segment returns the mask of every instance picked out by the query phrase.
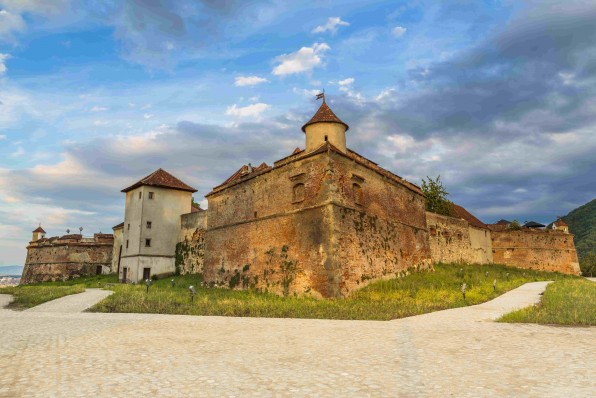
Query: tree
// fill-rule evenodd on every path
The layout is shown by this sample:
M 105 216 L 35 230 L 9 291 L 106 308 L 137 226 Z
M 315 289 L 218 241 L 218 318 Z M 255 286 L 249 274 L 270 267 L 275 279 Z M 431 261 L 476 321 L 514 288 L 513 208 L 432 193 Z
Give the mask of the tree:
M 596 274 L 596 252 L 591 252 L 587 254 L 586 254 L 583 259 L 580 259 L 580 267 L 582 274 L 583 275 L 592 277 L 595 272 Z
M 193 207 L 200 208 L 200 204 L 196 202 L 195 203 L 194 197 L 191 197 L 191 203 Z
M 444 187 L 440 178 L 440 174 L 434 180 L 428 176 L 426 181 L 423 177 L 422 184 L 422 190 L 426 198 L 426 210 L 435 213 L 450 216 L 453 203 L 447 199 L 448 193 Z
M 521 230 L 521 228 L 522 228 L 520 224 L 517 220 L 514 220 L 509 224 L 508 229 L 511 230 Z

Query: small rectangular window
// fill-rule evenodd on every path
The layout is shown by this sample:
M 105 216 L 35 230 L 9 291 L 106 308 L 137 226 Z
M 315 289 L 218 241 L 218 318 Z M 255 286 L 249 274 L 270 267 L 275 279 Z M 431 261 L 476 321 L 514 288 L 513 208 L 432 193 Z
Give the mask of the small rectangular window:
M 128 224 L 127 227 L 128 230 L 130 230 L 130 224 Z
M 127 239 L 126 244 L 126 248 L 130 247 L 129 246 L 129 242 Z
M 151 229 L 152 225 L 152 222 L 151 221 L 147 221 L 146 223 L 146 227 L 147 229 Z
M 145 242 L 145 246 L 147 247 L 151 247 L 151 239 L 146 239 Z
M 139 198 L 140 200 L 142 196 L 142 192 L 140 191 L 139 191 Z
M 153 199 L 154 195 L 154 192 L 149 192 L 149 196 L 148 197 L 149 199 Z

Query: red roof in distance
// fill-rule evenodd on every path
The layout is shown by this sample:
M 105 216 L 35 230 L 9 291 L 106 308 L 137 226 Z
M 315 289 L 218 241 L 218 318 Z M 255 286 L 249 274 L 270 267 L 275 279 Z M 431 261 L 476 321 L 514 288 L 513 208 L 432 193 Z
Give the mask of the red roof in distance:
M 137 188 L 144 185 L 151 186 L 166 188 L 185 191 L 192 192 L 198 192 L 195 188 L 191 187 L 169 173 L 164 170 L 160 168 L 159 169 L 147 176 L 142 179 L 136 183 L 122 190 L 121 192 L 127 192 Z
M 41 225 L 32 232 L 34 233 L 46 233 L 46 231 L 42 229 L 44 228 L 41 227 Z
M 457 218 L 463 219 L 467 221 L 471 225 L 478 228 L 487 228 L 486 224 L 485 224 L 469 212 L 463 207 L 453 203 L 451 210 L 451 216 Z
M 316 123 L 323 122 L 329 122 L 342 124 L 346 127 L 346 131 L 350 128 L 346 123 L 339 119 L 329 107 L 324 100 L 320 107 L 312 118 L 302 127 L 302 131 L 305 132 L 305 128 L 309 125 Z

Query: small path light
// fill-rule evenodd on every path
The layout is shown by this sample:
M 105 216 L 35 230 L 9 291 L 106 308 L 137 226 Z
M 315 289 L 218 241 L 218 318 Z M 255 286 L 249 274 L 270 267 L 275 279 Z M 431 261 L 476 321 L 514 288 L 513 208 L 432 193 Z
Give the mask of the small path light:
M 507 281 L 509 281 L 509 277 L 510 275 L 508 271 L 506 274 Z
M 190 285 L 189 287 L 189 291 L 191 299 L 191 302 L 194 301 L 194 295 L 196 294 L 196 290 L 195 290 L 194 286 Z
M 172 288 L 175 287 L 175 279 L 172 279 L 171 282 L 171 286 Z
M 494 279 L 493 284 L 493 291 L 496 291 L 497 279 Z
M 152 283 L 152 280 L 149 278 L 145 280 L 146 285 L 147 289 L 147 294 Z
M 466 297 L 466 292 L 467 284 L 464 282 L 461 287 L 461 291 L 463 296 L 464 302 Z

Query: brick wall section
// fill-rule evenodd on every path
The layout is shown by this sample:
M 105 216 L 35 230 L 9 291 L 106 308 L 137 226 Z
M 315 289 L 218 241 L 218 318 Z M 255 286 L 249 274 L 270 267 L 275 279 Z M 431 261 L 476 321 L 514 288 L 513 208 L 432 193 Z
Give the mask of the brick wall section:
M 205 243 L 204 239 L 207 225 L 207 211 L 202 211 L 198 212 L 185 214 L 181 215 L 181 227 L 176 250 L 176 271 L 181 274 L 203 273 L 203 269 L 205 253 Z
M 492 263 L 493 259 L 492 249 L 491 234 L 490 230 L 473 227 L 465 220 L 441 215 L 434 213 L 426 212 L 427 225 L 429 233 L 430 248 L 433 262 L 438 263 L 477 263 L 481 264 Z
M 570 274 L 579 275 L 580 271 L 577 255 L 573 240 L 573 235 L 551 230 L 541 231 L 523 230 L 519 231 L 492 231 L 493 254 L 494 262 L 522 268 L 549 271 L 555 271 Z
M 98 265 L 102 267 L 101 272 L 106 273 L 111 272 L 113 244 L 113 236 L 109 234 L 95 234 L 93 238 L 83 238 L 79 235 L 71 235 L 40 240 L 30 243 L 21 281 L 22 284 L 39 282 L 65 280 L 83 276 L 96 275 Z
M 236 283 L 239 279 L 250 285 L 278 293 L 282 291 L 285 276 L 281 267 L 284 262 L 296 263 L 298 271 L 290 286 L 290 292 L 300 294 L 307 293 L 324 297 L 344 296 L 371 280 L 395 275 L 410 268 L 425 268 L 430 266 L 430 250 L 428 244 L 423 198 L 421 194 L 359 163 L 352 158 L 333 151 L 320 151 L 303 156 L 298 156 L 286 162 L 276 162 L 276 167 L 266 172 L 245 177 L 241 182 L 215 190 L 207 196 L 209 202 L 205 249 L 204 277 L 207 282 L 243 287 Z M 293 188 L 303 183 L 303 194 L 297 199 Z M 361 186 L 362 194 L 356 199 L 354 184 Z

